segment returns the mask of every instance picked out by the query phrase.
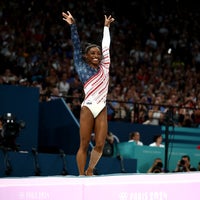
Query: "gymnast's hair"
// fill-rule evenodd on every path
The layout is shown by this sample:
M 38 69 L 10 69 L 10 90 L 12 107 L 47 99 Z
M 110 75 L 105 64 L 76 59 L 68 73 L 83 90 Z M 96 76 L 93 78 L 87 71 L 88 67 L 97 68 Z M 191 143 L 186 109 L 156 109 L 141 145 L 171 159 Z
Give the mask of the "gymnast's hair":
M 99 45 L 95 44 L 93 44 L 89 43 L 85 48 L 84 54 L 85 53 L 87 53 L 91 48 L 95 47 L 99 48 L 100 52 L 101 51 L 101 47 Z

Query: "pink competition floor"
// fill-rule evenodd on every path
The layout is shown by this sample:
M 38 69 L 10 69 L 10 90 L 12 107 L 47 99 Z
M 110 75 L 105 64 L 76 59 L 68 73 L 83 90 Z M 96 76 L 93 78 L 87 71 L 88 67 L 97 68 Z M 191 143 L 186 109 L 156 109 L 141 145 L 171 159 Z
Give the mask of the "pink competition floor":
M 15 178 L 0 178 L 0 200 L 94 200 L 146 200 L 200 200 L 200 172 L 193 172 L 191 173 L 184 173 L 152 174 L 117 174 L 88 177 L 66 176 L 37 177 Z

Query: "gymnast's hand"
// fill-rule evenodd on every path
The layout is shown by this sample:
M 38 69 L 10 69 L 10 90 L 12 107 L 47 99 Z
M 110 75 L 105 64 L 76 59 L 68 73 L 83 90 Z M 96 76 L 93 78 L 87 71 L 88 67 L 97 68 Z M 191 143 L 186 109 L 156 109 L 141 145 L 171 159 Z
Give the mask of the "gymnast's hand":
M 104 24 L 104 26 L 110 27 L 110 24 L 115 20 L 111 15 L 108 17 L 105 15 L 104 14 L 105 19 Z
M 75 23 L 75 19 L 74 18 L 68 10 L 67 13 L 63 12 L 62 11 L 63 20 L 65 21 L 70 25 Z

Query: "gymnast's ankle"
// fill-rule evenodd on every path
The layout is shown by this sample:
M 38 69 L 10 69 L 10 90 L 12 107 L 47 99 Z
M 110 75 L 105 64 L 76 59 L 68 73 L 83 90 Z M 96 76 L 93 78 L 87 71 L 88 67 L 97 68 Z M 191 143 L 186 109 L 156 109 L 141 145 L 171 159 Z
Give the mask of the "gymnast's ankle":
M 85 175 L 88 176 L 93 176 L 93 169 L 89 168 L 85 171 Z

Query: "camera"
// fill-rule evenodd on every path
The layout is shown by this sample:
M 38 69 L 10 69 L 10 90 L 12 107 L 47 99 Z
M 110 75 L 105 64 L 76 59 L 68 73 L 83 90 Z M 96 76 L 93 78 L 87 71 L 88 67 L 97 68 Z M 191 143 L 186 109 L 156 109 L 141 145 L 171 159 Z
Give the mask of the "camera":
M 183 166 L 185 165 L 185 162 L 182 158 L 180 161 L 180 164 L 178 165 Z
M 163 163 L 161 162 L 159 162 L 153 167 L 152 172 L 153 173 L 161 173 L 162 171 Z
M 18 150 L 18 147 L 16 143 L 15 142 L 16 138 L 18 137 L 21 130 L 22 129 L 25 127 L 25 122 L 21 120 L 19 122 L 17 119 L 12 113 L 7 113 L 0 117 L 0 120 L 2 124 L 2 129 L 0 133 L 0 147 L 13 150 Z
M 163 163 L 162 162 L 158 162 L 156 166 L 162 168 L 163 167 Z

